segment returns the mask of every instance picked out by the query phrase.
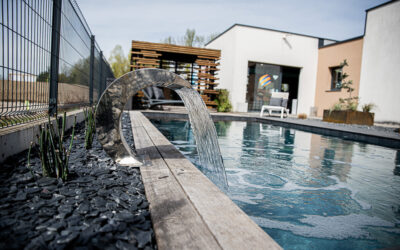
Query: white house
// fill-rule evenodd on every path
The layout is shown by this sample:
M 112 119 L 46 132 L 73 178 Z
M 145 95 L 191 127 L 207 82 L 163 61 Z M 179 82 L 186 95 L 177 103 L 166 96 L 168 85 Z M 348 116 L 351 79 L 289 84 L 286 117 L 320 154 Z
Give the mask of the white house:
M 400 1 L 391 1 L 367 10 L 366 24 L 365 29 L 361 67 L 360 84 L 359 95 L 361 103 L 373 103 L 377 106 L 373 111 L 375 114 L 375 121 L 395 122 L 400 123 L 400 23 Z
M 25 82 L 35 82 L 36 80 L 36 76 L 32 74 L 22 73 L 9 73 L 9 74 L 8 78 L 12 81 Z
M 259 111 L 262 105 L 268 102 L 272 91 L 279 91 L 289 92 L 289 107 L 293 112 L 310 114 L 314 103 L 318 58 L 318 48 L 324 45 L 335 42 L 334 40 L 287 32 L 239 24 L 235 24 L 206 45 L 206 48 L 217 49 L 221 50 L 221 57 L 219 78 L 220 82 L 219 88 L 224 88 L 230 91 L 230 98 L 235 112 Z M 261 81 L 261 78 L 267 81 Z

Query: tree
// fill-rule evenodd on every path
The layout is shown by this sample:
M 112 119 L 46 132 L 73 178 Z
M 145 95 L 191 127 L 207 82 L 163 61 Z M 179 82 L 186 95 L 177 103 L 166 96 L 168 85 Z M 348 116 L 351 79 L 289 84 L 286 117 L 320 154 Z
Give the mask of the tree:
M 174 38 L 170 36 L 168 37 L 163 40 L 162 39 L 162 43 L 169 44 L 176 44 L 176 42 Z
M 128 72 L 129 72 L 129 60 L 127 56 L 125 56 L 121 45 L 116 45 L 112 51 L 110 56 L 109 59 L 110 64 L 115 77 L 117 78 Z
M 37 82 L 48 82 L 50 78 L 50 76 L 49 71 L 44 71 L 40 73 L 39 74 L 37 78 Z
M 90 63 L 90 57 L 86 57 L 81 59 L 70 68 L 68 72 L 67 77 L 68 79 L 63 80 L 61 73 L 59 76 L 59 82 L 66 82 L 74 84 L 79 84 L 89 86 Z
M 335 110 L 357 110 L 358 104 L 358 99 L 360 98 L 356 97 L 358 96 L 352 97 L 352 93 L 354 90 L 353 85 L 353 81 L 351 80 L 347 80 L 348 74 L 344 72 L 341 77 L 341 84 L 340 88 L 345 90 L 349 93 L 349 97 L 347 98 L 339 98 L 339 103 L 335 104 L 334 107 Z M 340 65 L 342 72 L 344 67 L 348 66 L 347 60 L 345 58 L 344 60 Z
M 204 47 L 204 45 L 216 37 L 219 34 L 213 33 L 206 37 L 204 36 L 196 35 L 196 33 L 195 29 L 187 29 L 185 35 L 182 37 L 175 39 L 174 38 L 170 36 L 162 40 L 162 43 L 169 44 L 175 44 L 192 47 Z
M 205 37 L 204 45 L 208 43 L 214 39 L 220 34 L 218 33 L 213 33 L 209 35 L 208 35 L 206 39 Z
M 180 44 L 185 46 L 194 47 L 202 47 L 204 44 L 204 38 L 205 37 L 196 35 L 196 33 L 195 29 L 187 29 L 185 34 L 183 38 L 180 39 Z

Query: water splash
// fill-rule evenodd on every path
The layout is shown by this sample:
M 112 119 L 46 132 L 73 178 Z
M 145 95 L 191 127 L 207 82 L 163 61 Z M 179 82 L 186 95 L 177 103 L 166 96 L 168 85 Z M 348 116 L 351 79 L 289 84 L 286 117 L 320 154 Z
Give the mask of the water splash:
M 199 94 L 195 90 L 188 88 L 183 88 L 175 90 L 184 103 L 189 115 L 190 122 L 192 126 L 195 138 L 201 164 L 205 174 L 212 182 L 221 188 L 226 189 L 228 185 L 226 174 L 217 138 L 217 133 L 214 124 L 205 104 Z

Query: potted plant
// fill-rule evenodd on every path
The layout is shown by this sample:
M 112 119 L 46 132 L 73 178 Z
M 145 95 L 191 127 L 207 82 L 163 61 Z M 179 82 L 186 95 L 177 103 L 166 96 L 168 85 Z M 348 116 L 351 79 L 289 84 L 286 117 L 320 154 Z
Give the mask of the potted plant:
M 353 84 L 352 80 L 345 80 L 349 75 L 343 72 L 342 76 L 340 89 L 345 89 L 349 94 L 349 98 L 339 98 L 339 102 L 334 105 L 331 110 L 324 110 L 323 115 L 323 121 L 339 123 L 354 124 L 367 125 L 372 126 L 374 123 L 374 113 L 369 112 L 376 106 L 372 103 L 363 105 L 363 111 L 357 111 L 359 100 L 358 96 L 352 96 L 352 92 L 354 91 Z M 343 68 L 349 65 L 348 64 L 346 58 L 339 66 Z

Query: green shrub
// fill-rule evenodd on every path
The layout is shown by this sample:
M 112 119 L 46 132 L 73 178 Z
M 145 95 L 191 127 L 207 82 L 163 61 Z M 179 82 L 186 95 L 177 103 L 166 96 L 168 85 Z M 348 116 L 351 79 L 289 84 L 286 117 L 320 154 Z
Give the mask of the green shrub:
M 331 110 L 338 111 L 342 110 L 342 104 L 341 103 L 338 103 L 334 104 L 334 105 Z
M 377 106 L 373 103 L 367 103 L 369 104 L 364 104 L 362 107 L 363 112 L 368 112 L 368 113 L 372 111 L 372 109 L 373 109 Z
M 217 99 L 215 100 L 217 104 L 217 111 L 220 112 L 230 112 L 232 108 L 232 106 L 229 100 L 229 91 L 225 89 L 220 89 L 219 92 Z

